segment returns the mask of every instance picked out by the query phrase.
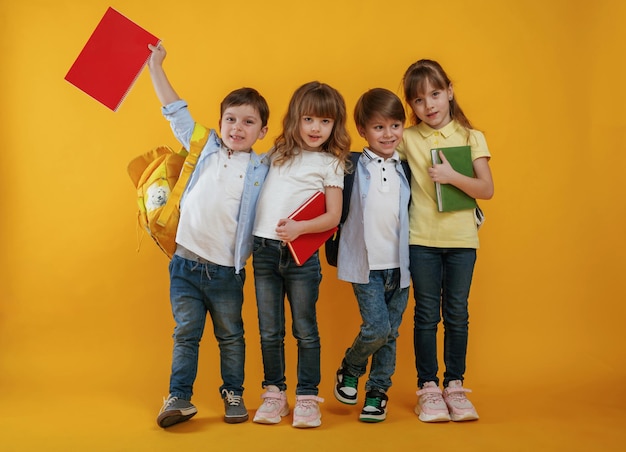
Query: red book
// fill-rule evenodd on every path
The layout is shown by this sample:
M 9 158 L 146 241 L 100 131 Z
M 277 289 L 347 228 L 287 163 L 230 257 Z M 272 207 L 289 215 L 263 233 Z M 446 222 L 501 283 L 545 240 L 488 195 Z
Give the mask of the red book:
M 300 266 L 307 261 L 320 246 L 337 231 L 338 227 L 334 227 L 329 230 L 315 233 L 303 234 L 293 241 L 287 244 L 297 265 Z M 318 191 L 288 217 L 297 221 L 313 219 L 326 212 L 325 196 L 323 192 Z
M 109 7 L 65 77 L 66 80 L 112 110 L 116 111 L 142 70 L 151 54 L 148 44 L 158 45 L 159 39 L 115 10 Z

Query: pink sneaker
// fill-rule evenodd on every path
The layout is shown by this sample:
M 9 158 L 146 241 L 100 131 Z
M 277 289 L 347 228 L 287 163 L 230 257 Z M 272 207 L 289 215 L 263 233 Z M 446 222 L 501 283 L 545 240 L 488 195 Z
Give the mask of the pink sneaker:
M 296 404 L 293 413 L 293 427 L 304 428 L 317 427 L 321 425 L 321 413 L 318 404 L 325 401 L 321 398 L 314 395 L 296 395 Z
M 462 383 L 460 380 L 449 381 L 448 387 L 443 390 L 443 398 L 449 410 L 452 421 L 467 421 L 480 419 L 473 405 L 466 397 L 465 393 L 472 392 L 469 389 L 463 388 Z
M 289 408 L 286 396 L 284 391 L 280 391 L 278 387 L 273 385 L 266 386 L 266 392 L 260 396 L 263 400 L 263 402 L 257 410 L 254 417 L 253 422 L 264 424 L 276 424 L 280 422 L 283 416 L 289 415 Z
M 418 416 L 419 420 L 423 422 L 445 422 L 450 421 L 450 414 L 442 396 L 442 392 L 435 382 L 426 382 L 421 389 L 417 391 L 418 403 L 415 408 L 415 412 Z

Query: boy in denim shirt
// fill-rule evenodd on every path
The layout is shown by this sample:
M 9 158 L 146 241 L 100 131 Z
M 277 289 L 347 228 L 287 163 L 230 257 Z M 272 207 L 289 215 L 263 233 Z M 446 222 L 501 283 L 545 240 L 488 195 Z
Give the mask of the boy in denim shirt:
M 266 135 L 269 109 L 265 99 L 254 89 L 242 88 L 229 93 L 221 103 L 220 136 L 212 129 L 181 199 L 176 251 L 169 265 L 171 306 L 175 322 L 173 354 L 169 392 L 157 419 L 158 425 L 164 428 L 188 420 L 198 412 L 191 401 L 198 365 L 198 351 L 208 312 L 211 316 L 214 334 L 219 345 L 222 384 L 219 389 L 225 405 L 225 423 L 245 422 L 249 417 L 242 398 L 243 391 L 245 350 L 242 310 L 246 260 L 252 252 L 252 230 L 257 200 L 269 166 L 252 149 L 253 144 Z M 151 78 L 165 118 L 170 122 L 174 135 L 188 150 L 195 124 L 187 108 L 187 103 L 179 98 L 166 76 L 162 65 L 167 51 L 161 46 L 149 46 L 152 53 L 148 63 Z
M 407 302 L 410 280 L 408 234 L 408 205 L 410 197 L 410 186 L 395 148 L 402 140 L 406 112 L 399 98 L 389 90 L 379 88 L 365 92 L 357 102 L 354 115 L 358 133 L 368 142 L 356 164 L 349 211 L 342 229 L 338 253 L 338 278 L 352 283 L 362 318 L 360 331 L 353 343 L 347 350 L 337 373 L 334 395 L 340 402 L 352 405 L 357 403 L 358 378 L 366 373 L 368 358 L 372 357 L 369 377 L 365 384 L 365 402 L 359 418 L 362 422 L 380 422 L 386 418 L 388 398 L 387 394 L 395 368 L 398 331 Z

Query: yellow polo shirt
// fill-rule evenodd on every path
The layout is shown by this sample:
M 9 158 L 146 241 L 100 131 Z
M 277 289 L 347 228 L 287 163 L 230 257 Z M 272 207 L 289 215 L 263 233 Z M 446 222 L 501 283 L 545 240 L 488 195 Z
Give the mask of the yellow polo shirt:
M 473 209 L 450 212 L 438 212 L 434 182 L 429 176 L 427 170 L 432 164 L 430 149 L 438 147 L 448 147 L 470 145 L 472 160 L 482 157 L 491 158 L 483 133 L 476 130 L 467 130 L 456 121 L 452 121 L 441 129 L 437 130 L 431 128 L 423 122 L 404 130 L 403 139 L 398 149 L 401 158 L 408 161 L 412 173 L 411 188 L 411 200 L 409 221 L 410 227 L 409 244 L 443 248 L 479 248 L 479 242 Z

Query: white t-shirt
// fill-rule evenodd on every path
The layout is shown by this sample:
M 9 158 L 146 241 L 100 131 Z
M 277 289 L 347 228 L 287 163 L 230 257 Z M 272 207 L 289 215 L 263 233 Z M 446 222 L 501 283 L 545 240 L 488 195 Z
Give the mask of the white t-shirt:
M 187 193 L 180 218 L 176 241 L 181 245 L 199 256 L 212 262 L 223 266 L 234 267 L 234 248 L 241 198 L 243 191 L 246 171 L 250 158 L 250 152 L 235 152 L 231 154 L 223 146 L 219 151 L 209 156 L 209 160 L 201 173 L 195 186 Z
M 286 218 L 317 191 L 325 192 L 325 187 L 332 186 L 343 188 L 343 182 L 344 172 L 336 157 L 326 152 L 301 151 L 294 158 L 280 166 L 272 165 L 265 180 L 258 203 L 253 233 L 256 236 L 274 240 L 279 240 L 275 230 L 280 219 Z

